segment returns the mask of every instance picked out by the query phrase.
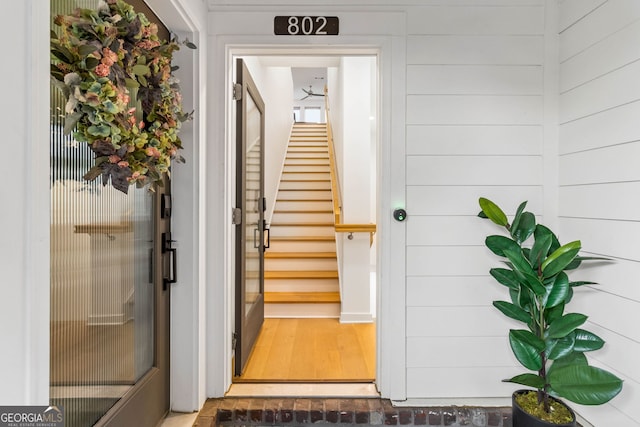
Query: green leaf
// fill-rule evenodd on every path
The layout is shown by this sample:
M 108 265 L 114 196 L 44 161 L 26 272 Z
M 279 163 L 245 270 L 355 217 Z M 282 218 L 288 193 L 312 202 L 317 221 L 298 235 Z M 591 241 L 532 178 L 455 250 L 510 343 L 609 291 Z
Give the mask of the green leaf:
M 521 283 L 529 288 L 537 295 L 545 295 L 546 289 L 539 280 L 527 258 L 523 254 L 519 247 L 516 251 L 508 249 L 504 250 L 504 254 L 509 260 L 515 273 L 522 278 Z
M 82 178 L 88 181 L 92 181 L 94 180 L 103 173 L 103 168 L 98 165 L 92 167 Z
M 596 282 L 586 281 L 574 281 L 576 282 L 571 282 L 568 284 L 572 287 L 575 287 L 589 285 L 598 285 L 600 284 Z
M 87 57 L 84 62 L 85 62 L 85 66 L 87 70 L 91 70 L 93 69 L 100 63 L 98 59 L 93 57 Z
M 150 74 L 150 69 L 147 65 L 137 64 L 132 67 L 132 71 L 135 75 L 140 76 L 142 76 Z
M 548 340 L 546 351 L 547 357 L 552 360 L 558 359 L 568 355 L 574 350 L 575 340 L 575 333 L 571 333 L 563 338 L 557 339 Z
M 482 210 L 487 217 L 493 222 L 498 225 L 506 227 L 508 226 L 508 221 L 506 215 L 496 204 L 489 200 L 485 198 L 479 198 L 479 204 Z
M 568 366 L 572 366 L 589 365 L 586 357 L 583 353 L 574 351 L 563 357 L 554 360 L 549 369 L 546 375 L 549 375 L 553 370 L 561 368 Z
M 191 49 L 197 49 L 197 46 L 193 43 L 189 41 L 187 41 L 185 42 L 185 46 L 186 46 Z
M 570 286 L 569 285 L 569 279 L 565 272 L 560 272 L 555 278 L 552 285 L 546 287 L 547 291 L 545 298 L 545 304 L 544 304 L 547 308 L 551 308 L 565 302 L 567 297 L 569 293 Z
M 546 309 L 544 312 L 545 321 L 549 324 L 550 324 L 563 315 L 565 304 L 561 304 L 549 309 Z
M 513 231 L 518 228 L 521 218 L 523 212 L 527 204 L 527 201 L 523 201 L 519 206 L 516 211 L 516 213 L 512 222 L 511 227 L 511 235 L 515 238 Z
M 75 112 L 73 113 L 65 116 L 63 133 L 64 135 L 68 135 L 74 130 L 76 126 L 78 121 L 82 118 L 83 114 L 82 112 Z
M 130 89 L 135 88 L 139 88 L 140 86 L 140 85 L 136 80 L 129 78 L 125 78 L 125 83 L 126 87 Z
M 503 251 L 505 256 L 507 257 L 513 266 L 515 272 L 523 275 L 527 274 L 536 277 L 536 276 L 532 267 L 528 260 L 523 256 L 522 252 L 518 246 L 514 249 L 508 248 Z
M 622 380 L 613 374 L 600 368 L 586 365 L 571 365 L 551 370 L 548 379 L 552 389 L 556 394 L 566 399 L 579 404 L 588 405 L 599 405 L 608 402 L 620 392 L 622 388 Z
M 581 249 L 581 241 L 575 241 L 566 244 L 557 249 L 542 263 L 541 267 L 544 277 L 550 277 L 565 269 L 566 266 L 571 263 Z
M 534 238 L 535 240 L 530 252 L 529 259 L 534 269 L 538 268 L 546 257 L 551 246 L 552 242 L 552 236 L 546 233 Z
M 83 57 L 85 57 L 97 50 L 97 47 L 93 45 L 87 44 L 85 44 L 78 47 L 78 53 Z
M 511 229 L 511 234 L 519 244 L 525 241 L 533 234 L 536 227 L 536 222 L 535 217 L 532 213 L 528 212 L 522 213 L 517 229 L 514 225 Z
M 508 287 L 512 289 L 519 289 L 520 284 L 515 274 L 512 270 L 501 268 L 492 268 L 490 271 L 491 276 L 497 281 L 501 284 Z
M 534 233 L 534 238 L 537 239 L 541 238 L 544 235 L 550 235 L 552 239 L 552 243 L 550 248 L 550 252 L 553 252 L 561 246 L 557 238 L 553 232 L 547 227 L 541 224 L 538 224 Z
M 579 313 L 569 313 L 557 319 L 550 324 L 548 330 L 548 336 L 552 338 L 561 338 L 567 335 L 583 324 L 584 324 L 587 319 L 587 316 Z
M 106 137 L 110 135 L 110 127 L 106 125 L 91 125 L 87 130 L 88 133 L 94 136 Z
M 505 250 L 521 251 L 519 245 L 513 240 L 507 237 L 498 235 L 492 235 L 485 238 L 485 245 L 495 254 L 499 256 L 506 257 Z
M 584 352 L 592 351 L 600 349 L 604 346 L 604 340 L 598 336 L 588 331 L 581 329 L 575 329 L 575 351 Z
M 525 311 L 521 308 L 514 304 L 508 302 L 502 301 L 494 301 L 493 305 L 505 315 L 515 320 L 517 320 L 527 324 L 532 320 L 530 314 Z
M 545 386 L 545 382 L 544 378 L 534 374 L 527 373 L 525 374 L 517 375 L 510 379 L 503 381 L 519 384 L 538 389 L 543 389 Z
M 542 366 L 542 360 L 541 353 L 545 346 L 543 341 L 528 330 L 510 330 L 509 335 L 509 340 L 513 353 L 519 362 L 528 369 L 536 371 L 540 370 Z

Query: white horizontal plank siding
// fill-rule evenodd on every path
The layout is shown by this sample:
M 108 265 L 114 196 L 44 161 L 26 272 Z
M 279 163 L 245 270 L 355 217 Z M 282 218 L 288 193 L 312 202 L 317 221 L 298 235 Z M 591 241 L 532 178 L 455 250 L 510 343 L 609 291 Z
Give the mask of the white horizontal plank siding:
M 463 95 L 467 94 L 484 95 L 540 95 L 542 91 L 542 75 L 540 66 L 518 66 L 484 65 L 419 65 L 407 67 L 407 90 L 409 94 L 458 94 Z
M 407 100 L 407 124 L 462 124 L 479 125 L 484 124 L 507 125 L 531 125 L 540 124 L 542 117 L 542 96 L 483 96 L 461 95 L 408 95 Z
M 544 39 L 540 36 L 462 36 L 456 35 L 416 36 L 410 35 L 407 39 L 407 58 L 408 64 L 427 64 L 502 65 L 539 65 L 543 63 L 544 49 Z
M 640 101 L 634 102 L 615 107 L 597 114 L 567 123 L 560 126 L 560 154 L 565 154 L 640 140 L 640 123 L 637 119 L 640 115 Z
M 478 203 L 479 197 L 484 197 L 497 202 L 509 213 L 512 208 L 513 215 L 518 205 L 523 201 L 528 201 L 528 208 L 534 212 L 542 212 L 542 187 L 538 185 L 524 186 L 484 185 L 471 186 L 455 185 L 412 185 L 407 187 L 407 208 L 411 215 L 476 215 L 480 210 Z
M 594 45 L 615 32 L 625 27 L 640 18 L 640 3 L 636 0 L 609 0 L 582 18 L 580 22 L 568 28 L 560 34 L 560 60 L 564 61 L 573 56 Z
M 560 157 L 560 185 L 572 185 L 619 182 L 635 181 L 640 179 L 640 169 L 639 165 L 640 153 L 640 141 L 565 155 Z
M 558 0 L 559 8 L 559 30 L 563 31 L 590 13 L 595 9 L 608 1 L 609 0 Z
M 542 155 L 542 127 L 538 125 L 522 126 L 453 125 L 448 126 L 412 125 L 407 127 L 407 154 L 412 155 L 426 154 L 439 155 L 452 155 L 462 153 L 469 155 Z
M 583 244 L 582 246 L 585 251 L 596 253 L 596 254 L 637 261 L 640 261 L 640 245 L 637 244 L 640 240 L 640 222 L 636 221 L 611 221 L 591 219 L 560 218 L 561 230 L 562 241 L 581 240 Z M 621 279 L 628 280 L 628 278 L 622 278 Z
M 448 307 L 407 307 L 407 337 L 472 337 L 483 336 L 504 337 L 509 328 L 519 328 L 524 325 L 513 320 L 508 320 L 496 309 L 491 306 Z
M 453 246 L 474 245 L 483 244 L 485 237 L 498 231 L 491 222 L 475 216 L 413 216 L 410 221 L 407 221 L 407 245 L 412 246 L 432 245 L 435 246 Z
M 435 247 L 431 246 L 411 246 L 407 248 L 407 276 L 455 276 L 478 275 L 486 275 L 491 267 L 494 266 L 495 257 L 488 249 L 483 246 L 464 246 L 460 247 L 450 246 Z
M 561 113 L 560 118 L 561 123 L 567 122 L 604 111 L 628 103 L 636 101 L 640 96 L 640 79 L 636 79 L 640 72 L 640 60 L 575 88 L 562 94 L 560 98 Z
M 491 223 L 478 217 L 478 197 L 487 197 L 499 203 L 511 217 L 521 201 L 529 199 L 532 207 L 543 207 L 545 89 L 545 8 L 543 3 L 525 5 L 513 2 L 484 5 L 474 1 L 458 5 L 447 1 L 437 5 L 413 8 L 407 12 L 406 137 L 406 205 L 409 215 L 406 221 L 407 398 L 448 398 L 508 397 L 513 387 L 505 386 L 500 380 L 519 373 L 506 336 L 510 327 L 519 327 L 492 306 L 492 300 L 509 298 L 506 289 L 489 276 L 489 270 L 501 263 L 484 245 L 486 236 L 501 231 Z
M 631 182 L 610 183 L 570 186 L 564 186 L 560 188 L 560 198 L 563 216 L 567 217 L 605 219 L 609 220 L 634 221 L 640 217 L 640 197 L 635 197 L 640 194 L 640 180 Z
M 640 40 L 640 21 L 637 21 L 627 27 L 615 33 L 588 49 L 574 56 L 563 63 L 560 78 L 560 91 L 564 92 L 632 63 L 640 58 L 640 50 L 638 46 L 638 40 Z
M 494 156 L 412 156 L 407 159 L 407 185 L 419 185 L 423 183 L 442 185 L 502 185 L 506 180 L 512 185 L 538 185 L 542 177 L 542 161 L 540 156 L 506 156 L 502 157 Z
M 504 287 L 487 274 L 483 276 L 432 276 L 408 277 L 407 282 L 407 306 L 431 307 L 450 306 L 476 306 L 480 305 L 491 306 L 493 301 L 503 299 L 507 296 L 504 291 Z
M 408 368 L 407 392 L 410 396 L 423 395 L 432 397 L 463 398 L 471 396 L 494 397 L 502 398 L 510 396 L 514 389 L 514 385 L 502 382 L 503 379 L 512 377 L 524 371 L 515 367 L 460 367 L 448 368 L 435 367 L 431 368 Z
M 407 344 L 409 357 L 407 364 L 409 368 L 418 368 L 422 367 L 443 368 L 460 367 L 464 368 L 473 367 L 488 367 L 507 366 L 514 367 L 518 364 L 509 347 L 507 335 L 494 337 L 408 337 Z M 434 349 L 445 349 L 448 351 L 434 351 Z
M 544 26 L 544 7 L 461 7 L 433 6 L 435 7 L 415 8 L 408 16 L 408 33 L 413 34 L 453 34 L 457 35 L 468 34 L 501 35 L 505 34 L 520 35 L 539 35 Z
M 572 280 L 583 280 L 598 283 L 598 285 L 594 285 L 595 289 L 601 291 L 624 297 L 640 303 L 640 286 L 637 286 L 635 278 L 640 276 L 640 261 L 613 258 L 609 261 L 597 261 L 585 262 L 579 270 L 572 272 L 571 277 Z

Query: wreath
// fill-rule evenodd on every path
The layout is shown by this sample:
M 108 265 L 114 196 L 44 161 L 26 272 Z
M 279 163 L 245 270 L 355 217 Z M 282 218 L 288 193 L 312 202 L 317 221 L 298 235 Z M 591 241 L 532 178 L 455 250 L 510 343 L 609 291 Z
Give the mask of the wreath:
M 101 0 L 97 9 L 78 9 L 71 15 L 57 15 L 53 21 L 60 29 L 60 35 L 51 34 L 51 78 L 66 99 L 64 133 L 74 132 L 75 140 L 87 143 L 95 155 L 95 163 L 83 178 L 92 181 L 101 176 L 103 185 L 110 184 L 126 194 L 133 183 L 138 187 L 162 185 L 162 176 L 169 173 L 172 160 L 184 162 L 178 151 L 183 146 L 178 134 L 182 122 L 191 119 L 193 113 L 184 113 L 178 82 L 172 73 L 178 68 L 171 65 L 172 55 L 181 46 L 175 37 L 169 42 L 159 39 L 157 26 L 123 0 Z M 197 47 L 187 40 L 183 44 L 192 49 Z

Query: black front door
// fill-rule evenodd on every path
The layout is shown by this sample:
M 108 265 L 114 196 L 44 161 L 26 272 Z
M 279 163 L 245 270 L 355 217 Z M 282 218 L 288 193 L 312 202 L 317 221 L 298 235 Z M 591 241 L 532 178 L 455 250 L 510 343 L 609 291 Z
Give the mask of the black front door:
M 264 215 L 266 202 L 264 196 L 264 103 L 242 59 L 238 59 L 236 64 L 237 68 L 237 80 L 235 93 L 236 103 L 236 135 L 237 139 L 236 152 L 237 161 L 236 174 L 236 250 L 235 337 L 236 338 L 234 375 L 240 376 L 245 366 L 264 320 L 264 258 L 265 242 L 268 238 Z

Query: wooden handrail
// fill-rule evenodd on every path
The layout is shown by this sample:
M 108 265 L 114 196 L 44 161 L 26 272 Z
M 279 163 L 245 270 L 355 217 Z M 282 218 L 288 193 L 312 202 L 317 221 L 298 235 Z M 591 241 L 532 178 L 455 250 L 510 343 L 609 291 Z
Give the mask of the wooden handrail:
M 345 232 L 350 233 L 359 232 L 363 232 L 376 233 L 376 224 L 335 224 L 335 232 Z
M 335 225 L 340 224 L 341 220 L 341 196 L 339 190 L 337 169 L 335 151 L 332 132 L 332 127 L 330 122 L 328 94 L 328 89 L 326 85 L 324 89 L 325 109 L 325 116 L 327 132 L 327 136 L 329 155 L 330 174 L 333 205 L 334 219 Z
M 329 102 L 328 89 L 326 85 L 324 89 L 325 110 L 329 156 L 331 187 L 333 203 L 334 221 L 334 227 L 336 232 L 345 232 L 351 234 L 357 232 L 366 232 L 370 233 L 370 244 L 372 244 L 374 236 L 376 232 L 376 224 L 343 224 L 341 221 L 341 208 L 342 210 L 341 196 L 338 183 L 339 183 L 336 163 L 336 159 L 329 110 L 330 112 Z

